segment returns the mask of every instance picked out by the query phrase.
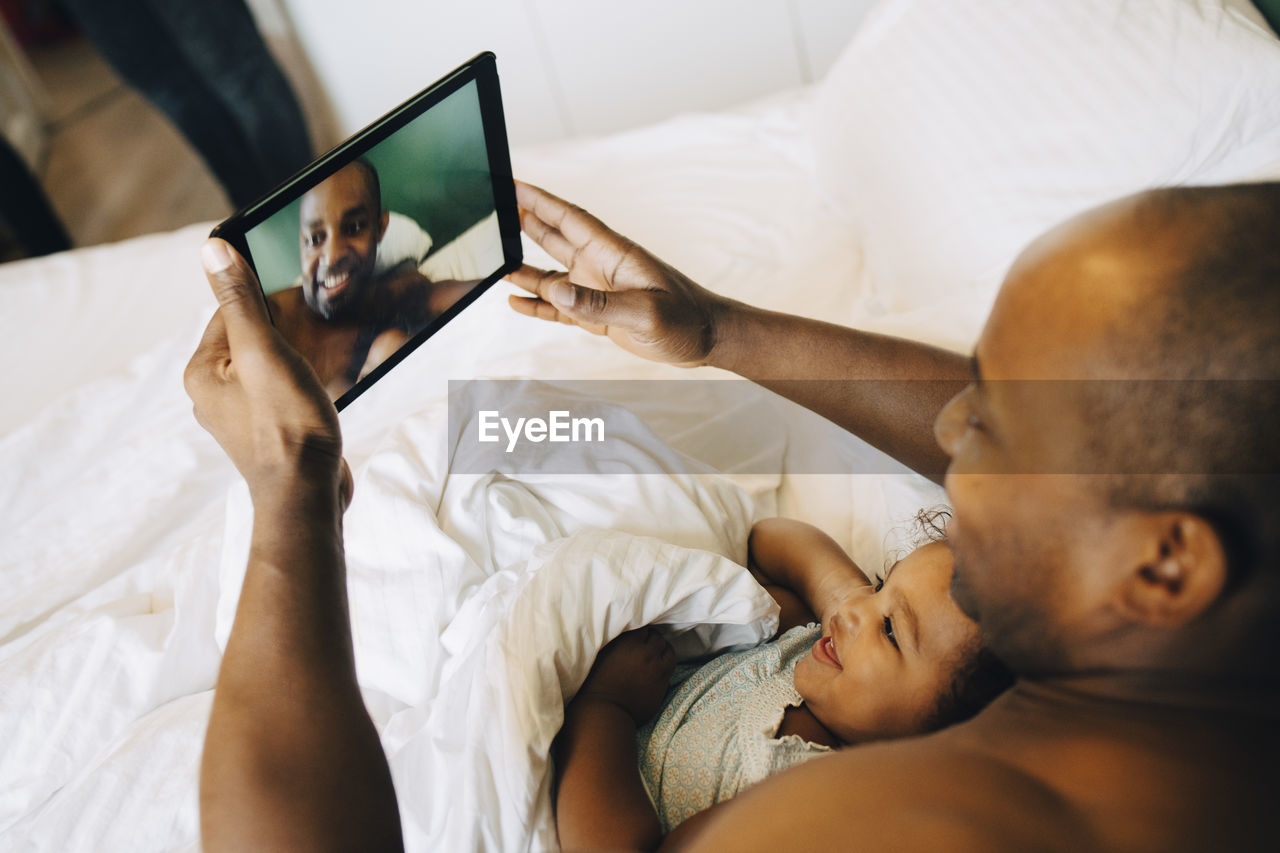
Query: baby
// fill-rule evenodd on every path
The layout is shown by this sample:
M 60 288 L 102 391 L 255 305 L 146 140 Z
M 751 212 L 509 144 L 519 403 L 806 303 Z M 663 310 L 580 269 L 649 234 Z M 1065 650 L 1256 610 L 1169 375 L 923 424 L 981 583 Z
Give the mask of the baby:
M 700 666 L 675 667 L 673 649 L 653 627 L 623 634 L 602 650 L 585 682 L 566 709 L 564 724 L 554 744 L 556 822 L 564 850 L 655 849 L 669 832 L 686 833 L 699 822 L 689 819 L 771 774 L 838 747 L 926 733 L 970 717 L 1013 682 L 1009 671 L 981 646 L 977 625 L 960 611 L 948 594 L 953 565 L 943 528 L 945 512 L 920 513 L 916 520 L 928 541 L 894 564 L 882 582 L 873 584 L 834 541 L 809 524 L 774 518 L 755 524 L 749 540 L 749 569 L 780 605 L 779 637 L 749 650 L 723 654 Z

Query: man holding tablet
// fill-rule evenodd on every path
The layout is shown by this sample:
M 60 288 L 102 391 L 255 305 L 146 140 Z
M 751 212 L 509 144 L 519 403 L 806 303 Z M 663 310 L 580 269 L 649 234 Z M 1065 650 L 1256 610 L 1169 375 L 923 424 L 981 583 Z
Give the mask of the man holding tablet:
M 1280 686 L 1274 664 L 1280 649 L 1280 462 L 1274 436 L 1280 363 L 1280 244 L 1280 184 L 1160 190 L 1109 204 L 1058 227 L 1026 250 L 1007 276 L 972 359 L 916 343 L 753 308 L 710 293 L 587 214 L 534 187 L 518 186 L 523 226 L 569 273 L 522 269 L 510 278 L 535 295 L 512 302 L 524 314 L 582 325 L 645 357 L 676 364 L 724 366 L 792 397 L 946 483 L 954 511 L 955 599 L 980 622 L 986 644 L 1020 674 L 1019 684 L 972 720 L 930 736 L 850 749 L 778 775 L 682 827 L 666 845 L 700 850 L 871 849 L 920 850 L 1271 850 L 1280 834 L 1277 791 Z M 245 475 L 255 507 L 252 548 L 240 606 L 215 695 L 200 780 L 205 849 L 398 849 L 402 843 L 389 772 L 356 685 L 345 603 L 341 518 L 351 491 L 336 414 L 317 377 L 270 325 L 251 270 L 225 244 L 211 240 L 203 251 L 220 307 L 185 376 L 199 418 Z M 1151 412 L 1174 412 L 1176 429 L 1150 421 Z M 856 383 L 860 379 L 930 380 Z
M 520 266 L 519 227 L 494 54 L 478 55 L 401 104 L 279 186 L 219 224 L 213 233 L 231 246 L 266 287 L 270 317 L 290 345 L 304 357 L 339 410 L 351 402 L 395 364 L 501 276 Z

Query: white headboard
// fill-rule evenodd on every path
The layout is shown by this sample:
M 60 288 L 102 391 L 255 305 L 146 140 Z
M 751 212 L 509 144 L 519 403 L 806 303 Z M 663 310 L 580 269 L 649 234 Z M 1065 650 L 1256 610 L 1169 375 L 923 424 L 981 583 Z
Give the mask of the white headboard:
M 492 49 L 497 55 L 511 140 L 516 146 L 583 134 L 597 134 L 648 123 L 680 112 L 720 108 L 821 78 L 876 0 L 648 0 L 642 4 L 591 0 L 381 0 L 357 6 L 343 0 L 249 0 L 261 25 L 300 89 L 310 113 L 329 107 L 326 147 L 353 132 L 476 53 Z M 323 104 L 307 89 L 323 91 Z

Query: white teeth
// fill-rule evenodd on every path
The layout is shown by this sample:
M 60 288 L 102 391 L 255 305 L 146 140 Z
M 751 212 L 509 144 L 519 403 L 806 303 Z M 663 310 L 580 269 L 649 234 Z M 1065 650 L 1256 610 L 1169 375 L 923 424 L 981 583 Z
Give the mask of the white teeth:
M 347 280 L 348 276 L 348 272 L 326 275 L 323 285 L 326 289 L 332 289 L 343 284 Z

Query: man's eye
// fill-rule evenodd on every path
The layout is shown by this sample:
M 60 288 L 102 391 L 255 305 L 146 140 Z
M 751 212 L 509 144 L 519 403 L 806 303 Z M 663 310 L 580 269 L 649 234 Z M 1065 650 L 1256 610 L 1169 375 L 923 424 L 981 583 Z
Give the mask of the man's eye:
M 360 234 L 365 230 L 366 224 L 364 221 L 355 221 L 347 224 L 346 229 L 348 236 L 354 236 Z
M 323 232 L 314 232 L 307 237 L 307 245 L 310 247 L 315 247 L 324 242 L 324 236 Z
M 886 636 L 895 648 L 899 648 L 899 645 L 895 635 L 892 623 L 890 618 L 886 616 L 883 620 L 883 629 Z

